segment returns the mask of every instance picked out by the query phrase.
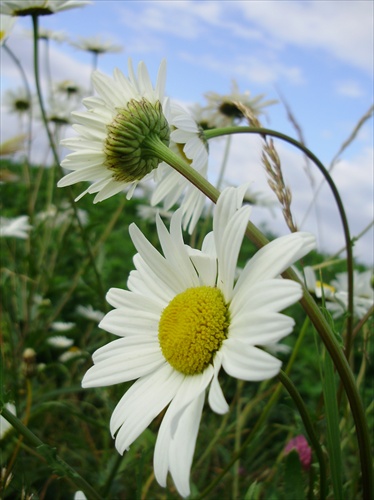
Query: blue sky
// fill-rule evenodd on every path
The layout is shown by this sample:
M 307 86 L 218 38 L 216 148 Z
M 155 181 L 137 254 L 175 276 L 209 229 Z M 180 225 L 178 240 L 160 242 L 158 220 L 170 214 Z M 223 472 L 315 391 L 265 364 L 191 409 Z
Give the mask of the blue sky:
M 279 99 L 279 91 L 284 96 L 302 128 L 307 145 L 327 166 L 360 118 L 369 108 L 373 101 L 373 1 L 221 1 L 109 1 L 99 0 L 81 9 L 76 9 L 40 18 L 42 27 L 65 32 L 70 38 L 98 35 L 124 47 L 123 53 L 102 55 L 99 59 L 99 69 L 110 75 L 116 66 L 126 73 L 128 56 L 135 62 L 144 60 L 154 81 L 161 58 L 166 57 L 168 64 L 167 94 L 187 105 L 196 103 L 205 104 L 204 93 L 211 91 L 224 94 L 230 93 L 232 79 L 236 80 L 241 91 L 249 90 L 252 95 L 262 94 L 271 99 Z M 348 213 L 353 235 L 358 233 L 373 219 L 373 120 L 369 119 L 355 141 L 345 152 L 333 172 Z M 315 211 L 304 221 L 311 194 L 310 183 L 303 169 L 304 160 L 295 150 L 277 143 L 284 168 L 284 175 L 293 192 L 295 218 L 299 223 L 303 221 L 303 229 L 319 233 L 321 248 L 333 253 L 343 245 L 339 221 L 329 189 L 322 189 Z M 227 180 L 234 183 L 253 181 L 253 190 L 270 193 L 260 164 L 261 142 L 253 137 L 236 137 L 232 144 Z M 75 79 L 88 87 L 91 64 L 91 55 L 67 45 L 51 43 L 52 71 L 55 79 Z M 21 59 L 32 80 L 30 42 L 22 33 L 22 29 L 31 27 L 30 19 L 20 19 L 7 43 Z M 269 107 L 264 125 L 295 137 L 296 133 L 288 119 L 284 106 L 280 103 Z M 255 221 L 265 220 L 269 227 L 283 234 L 288 231 L 278 211 L 274 217 L 267 210 L 259 209 L 254 212 Z M 372 231 L 356 245 L 355 252 L 360 261 L 372 262 Z M 5 55 L 2 59 L 3 89 L 13 84 L 18 75 Z M 218 168 L 224 142 L 220 140 L 212 148 L 210 175 L 213 180 Z M 315 183 L 319 184 L 320 176 L 313 171 Z

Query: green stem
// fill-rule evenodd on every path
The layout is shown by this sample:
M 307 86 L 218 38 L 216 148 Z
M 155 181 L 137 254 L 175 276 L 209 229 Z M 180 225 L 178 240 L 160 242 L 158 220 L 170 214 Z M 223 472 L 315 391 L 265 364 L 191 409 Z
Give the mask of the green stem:
M 347 333 L 345 349 L 345 355 L 349 361 L 352 346 L 353 314 L 353 263 L 352 242 L 347 218 L 343 204 L 339 193 L 334 182 L 327 169 L 313 152 L 300 142 L 284 134 L 277 131 L 260 127 L 251 127 L 233 126 L 220 129 L 215 129 L 204 131 L 204 135 L 207 140 L 221 135 L 242 133 L 259 134 L 264 137 L 269 136 L 276 137 L 291 144 L 303 152 L 317 167 L 325 178 L 331 190 L 337 205 L 342 223 L 346 245 L 347 259 L 348 295 L 348 302 Z
M 370 436 L 363 406 L 351 369 L 333 333 L 314 300 L 304 286 L 304 295 L 300 302 L 320 336 L 331 356 L 344 386 L 351 409 L 355 424 L 359 449 L 362 474 L 363 496 L 364 500 L 370 500 L 372 491 L 372 459 L 370 449 Z M 197 172 L 185 161 L 160 142 L 152 144 L 160 158 L 174 168 L 197 187 L 210 199 L 216 204 L 220 192 Z M 258 228 L 249 221 L 246 234 L 250 240 L 254 242 L 257 247 L 261 247 L 268 243 L 267 239 Z M 290 269 L 284 273 L 284 277 L 298 281 L 296 274 Z M 239 127 L 241 132 L 255 130 L 247 127 Z M 256 129 L 257 133 L 266 133 L 268 129 Z M 233 127 L 228 130 L 234 129 L 237 133 L 238 127 Z M 314 159 L 314 154 L 310 153 Z M 300 147 L 299 143 L 294 142 Z
M 27 176 L 26 179 L 29 186 L 30 184 L 30 159 L 31 155 L 32 133 L 32 98 L 31 93 L 30 86 L 28 82 L 26 74 L 19 60 L 7 45 L 4 41 L 3 47 L 11 58 L 18 68 L 20 72 L 23 82 L 27 96 L 30 108 L 28 114 L 27 137 L 27 151 L 26 172 Z
M 38 39 L 38 14 L 32 14 L 34 47 L 34 67 L 35 81 L 39 103 L 41 111 L 42 119 L 48 138 L 56 166 L 61 169 L 56 146 L 52 133 L 49 127 L 47 118 L 43 102 L 39 76 L 39 62 Z M 84 243 L 94 272 L 96 276 L 99 289 L 99 293 L 102 298 L 103 304 L 105 304 L 105 292 L 102 284 L 100 275 L 93 256 L 91 247 L 88 240 L 83 226 L 78 215 L 78 211 L 71 192 L 70 187 L 67 191 L 70 204 L 72 206 L 78 225 Z
M 43 457 L 53 472 L 61 477 L 67 476 L 72 480 L 79 490 L 84 491 L 88 498 L 95 500 L 101 500 L 101 498 L 89 483 L 83 478 L 69 465 L 57 455 L 55 449 L 44 443 L 34 434 L 15 416 L 3 406 L 1 409 L 1 414 L 26 440 L 30 442 Z
M 307 409 L 299 393 L 290 378 L 281 370 L 277 377 L 288 392 L 295 404 L 302 419 L 306 431 L 313 447 L 316 453 L 320 468 L 320 498 L 326 498 L 327 490 L 326 467 L 323 452 L 316 434 Z

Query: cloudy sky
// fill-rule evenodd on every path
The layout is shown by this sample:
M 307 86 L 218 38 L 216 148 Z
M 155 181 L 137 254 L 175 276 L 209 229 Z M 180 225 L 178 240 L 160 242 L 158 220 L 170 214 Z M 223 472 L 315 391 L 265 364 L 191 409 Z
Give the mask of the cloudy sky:
M 252 96 L 262 94 L 279 102 L 269 108 L 262 124 L 297 138 L 297 134 L 280 99 L 284 98 L 301 128 L 306 144 L 327 167 L 373 101 L 373 1 L 264 1 L 207 1 L 128 1 L 98 1 L 85 7 L 39 18 L 42 27 L 63 32 L 72 40 L 96 35 L 123 47 L 122 53 L 100 55 L 98 63 L 100 71 L 111 74 L 115 66 L 127 72 L 127 58 L 131 57 L 134 63 L 144 60 L 154 81 L 161 58 L 166 58 L 168 63 L 167 94 L 186 105 L 206 104 L 205 93 L 211 91 L 229 95 L 233 79 L 237 82 L 241 91 L 250 91 Z M 313 165 L 306 167 L 305 158 L 295 149 L 277 140 L 276 147 L 280 155 L 285 179 L 293 194 L 292 211 L 299 228 L 313 232 L 318 235 L 320 249 L 333 254 L 344 246 L 342 228 L 334 200 L 328 187 L 324 184 L 312 206 L 313 195 L 323 178 Z M 373 219 L 373 119 L 369 118 L 360 130 L 355 140 L 344 152 L 331 172 L 343 200 L 353 236 L 358 235 Z M 262 192 L 265 197 L 272 197 L 261 162 L 261 140 L 253 136 L 233 137 L 225 181 L 236 184 L 251 181 L 253 192 Z M 54 81 L 72 79 L 89 88 L 92 64 L 91 55 L 68 44 L 50 42 L 51 69 Z M 21 61 L 30 81 L 33 82 L 31 42 L 24 32 L 31 29 L 31 19 L 23 18 L 18 20 L 7 43 Z M 287 227 L 278 208 L 272 212 L 263 208 L 253 208 L 254 223 L 264 223 L 277 234 L 286 234 Z M 2 92 L 21 85 L 17 68 L 2 49 Z M 356 243 L 354 252 L 357 259 L 371 264 L 373 260 L 373 233 L 372 229 Z M 217 176 L 226 139 L 211 141 L 209 176 L 213 183 Z M 2 121 L 2 138 L 15 134 L 3 106 Z

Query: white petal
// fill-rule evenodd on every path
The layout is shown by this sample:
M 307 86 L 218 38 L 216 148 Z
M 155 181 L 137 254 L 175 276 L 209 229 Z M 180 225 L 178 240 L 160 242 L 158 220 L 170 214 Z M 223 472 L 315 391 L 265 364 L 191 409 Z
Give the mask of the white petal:
M 213 411 L 219 414 L 223 414 L 227 412 L 229 408 L 222 391 L 220 384 L 218 380 L 218 376 L 222 363 L 222 354 L 218 351 L 215 356 L 214 361 L 214 375 L 210 386 L 208 398 L 209 404 Z
M 149 425 L 156 416 L 167 406 L 178 390 L 184 377 L 173 369 L 168 365 L 166 365 L 155 373 L 141 379 L 134 384 L 127 392 L 121 400 L 114 411 L 111 420 L 110 426 L 112 435 L 119 429 L 116 438 L 116 449 L 122 454 Z
M 190 494 L 190 486 L 189 481 L 192 462 L 204 403 L 205 395 L 203 392 L 184 410 L 179 420 L 177 429 L 171 442 L 169 451 L 170 471 L 175 485 L 181 496 L 186 497 Z
M 184 289 L 183 279 L 177 274 L 171 265 L 153 246 L 147 239 L 134 223 L 132 223 L 129 228 L 130 235 L 134 245 L 145 262 L 152 270 L 152 271 L 159 281 L 178 293 Z
M 144 334 L 152 334 L 157 331 L 158 328 L 159 316 L 151 312 L 143 311 L 137 314 L 138 310 L 134 310 L 132 315 L 121 308 L 118 308 L 108 312 L 99 325 L 99 327 L 111 333 L 123 337 L 121 336 Z
M 217 251 L 218 263 L 218 274 L 217 285 L 221 290 L 227 302 L 231 300 L 235 275 L 239 253 L 249 218 L 251 207 L 243 207 L 232 215 L 225 228 L 220 228 L 220 240 L 215 236 L 215 242 Z M 216 231 L 217 225 L 217 220 L 216 222 L 214 231 Z
M 156 217 L 156 225 L 160 243 L 165 257 L 173 266 L 178 272 L 183 283 L 181 288 L 189 288 L 199 286 L 199 281 L 196 272 L 186 251 L 182 234 L 181 225 L 182 211 L 179 210 L 173 214 L 170 224 L 170 235 L 158 214 Z
M 135 355 L 138 350 L 144 349 L 145 351 L 150 348 L 153 348 L 155 352 L 159 352 L 159 343 L 157 337 L 146 335 L 137 335 L 118 339 L 117 339 L 103 346 L 94 352 L 92 356 L 93 362 L 96 364 L 105 361 L 124 352 L 126 357 L 127 355 L 131 356 Z
M 156 343 L 149 343 L 148 346 L 144 344 L 130 347 L 122 348 L 118 354 L 108 357 L 103 361 L 91 367 L 86 373 L 82 381 L 82 386 L 86 388 L 89 387 L 101 387 L 129 381 L 138 378 L 154 371 L 160 367 L 165 361 L 160 349 Z
M 136 309 L 140 312 L 142 311 L 156 314 L 160 314 L 162 310 L 166 305 L 166 304 L 159 300 L 158 297 L 146 297 L 127 290 L 116 288 L 111 288 L 106 295 L 106 299 L 108 303 L 112 306 L 116 308 L 126 307 L 130 308 L 134 310 Z
M 242 285 L 246 286 L 259 280 L 264 280 L 277 277 L 286 269 L 297 260 L 301 258 L 309 252 L 316 246 L 315 238 L 311 233 L 297 232 L 278 238 L 259 250 L 250 260 L 245 267 L 240 276 L 236 285 L 235 290 L 239 290 Z
M 238 291 L 235 287 L 233 297 L 229 307 L 232 318 L 251 311 L 268 310 L 269 312 L 282 310 L 298 301 L 302 296 L 302 288 L 300 284 L 291 280 L 281 279 L 269 279 L 265 281 L 259 281 L 246 287 L 242 286 Z
M 201 395 L 205 394 L 205 390 L 212 378 L 213 374 L 213 367 L 211 366 L 200 375 L 190 376 L 185 377 L 182 384 L 171 403 L 163 419 L 159 430 L 155 447 L 154 458 L 154 470 L 156 479 L 161 486 L 166 486 L 166 481 L 168 470 L 170 470 L 170 457 L 169 452 L 172 439 L 178 426 L 179 419 L 186 407 Z
M 237 315 L 233 315 L 229 329 L 229 338 L 236 339 L 252 345 L 259 345 L 263 346 L 277 342 L 291 332 L 295 322 L 292 318 L 276 312 L 265 310 L 259 311 L 250 311 L 247 313 L 244 311 Z
M 223 342 L 221 349 L 222 357 L 222 365 L 225 371 L 230 375 L 241 380 L 252 381 L 262 381 L 273 377 L 278 374 L 282 364 L 279 360 L 267 353 L 255 347 L 246 345 L 242 342 L 232 339 L 228 339 Z

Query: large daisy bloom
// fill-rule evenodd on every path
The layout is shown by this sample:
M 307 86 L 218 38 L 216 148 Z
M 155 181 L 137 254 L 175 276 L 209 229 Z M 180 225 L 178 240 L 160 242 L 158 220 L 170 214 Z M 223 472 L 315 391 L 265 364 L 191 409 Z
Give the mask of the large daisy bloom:
M 53 13 L 77 7 L 81 7 L 91 3 L 91 1 L 81 0 L 3 0 L 0 5 L 0 13 L 8 15 L 17 16 L 37 15 L 37 16 L 54 14 Z
M 218 380 L 220 368 L 233 377 L 248 381 L 261 381 L 275 376 L 280 370 L 281 362 L 262 348 L 276 343 L 292 331 L 295 320 L 278 312 L 299 300 L 303 294 L 300 283 L 280 278 L 280 274 L 295 261 L 315 247 L 315 238 L 309 233 L 295 233 L 275 240 L 264 247 L 248 262 L 237 281 L 235 277 L 238 256 L 250 213 L 250 206 L 241 206 L 247 185 L 237 189 L 227 188 L 220 196 L 214 213 L 213 231 L 205 237 L 201 250 L 195 250 L 184 244 L 181 227 L 181 209 L 172 214 L 169 232 L 161 220 L 157 218 L 157 230 L 163 255 L 154 248 L 134 223 L 130 227 L 130 235 L 138 252 L 134 258 L 135 270 L 130 273 L 127 290 L 110 289 L 106 299 L 115 309 L 108 313 L 100 323 L 100 327 L 120 337 L 93 353 L 94 364 L 85 375 L 82 382 L 83 387 L 105 386 L 138 379 L 124 395 L 113 412 L 110 424 L 111 433 L 116 439 L 117 450 L 122 454 L 164 408 L 168 407 L 159 429 L 154 454 L 155 477 L 161 486 L 166 486 L 169 471 L 179 492 L 184 498 L 190 494 L 189 477 L 206 391 L 211 409 L 221 415 L 229 410 Z
M 207 164 L 207 151 L 196 124 L 183 108 L 171 107 L 168 99 L 164 94 L 166 78 L 166 61 L 161 62 L 155 87 L 153 87 L 145 64 L 140 61 L 137 76 L 129 59 L 128 78 L 118 69 L 114 70 L 113 78 L 108 77 L 98 71 L 93 72 L 93 83 L 98 96 L 84 99 L 83 103 L 88 111 L 72 113 L 78 124 L 73 127 L 79 135 L 62 141 L 62 145 L 74 151 L 63 160 L 62 166 L 72 171 L 58 182 L 59 188 L 82 181 L 93 182 L 76 200 L 88 193 L 97 193 L 94 199 L 94 203 L 101 201 L 128 188 L 127 198 L 131 197 L 136 186 L 141 180 L 154 179 L 163 183 L 152 203 L 156 204 L 166 198 L 175 202 L 177 198 L 170 192 L 177 193 L 178 198 L 185 189 L 198 190 L 171 167 L 163 163 L 158 147 L 176 149 L 197 170 L 203 172 Z M 197 206 L 201 213 L 201 195 L 198 203 L 194 203 L 193 197 L 187 195 L 187 201 L 184 205 L 184 219 L 196 221 L 191 212 L 191 206 Z

